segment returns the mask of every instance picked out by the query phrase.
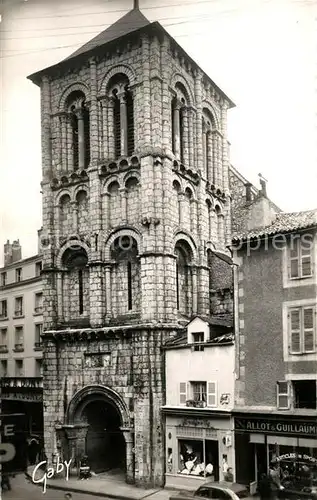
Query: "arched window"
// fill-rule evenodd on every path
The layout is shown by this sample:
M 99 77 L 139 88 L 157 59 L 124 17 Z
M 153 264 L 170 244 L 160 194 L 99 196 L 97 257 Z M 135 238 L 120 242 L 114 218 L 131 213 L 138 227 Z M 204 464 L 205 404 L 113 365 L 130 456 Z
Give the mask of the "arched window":
M 61 232 L 62 235 L 65 235 L 72 231 L 72 217 L 71 200 L 69 194 L 65 194 L 60 198 L 59 203 L 59 228 Z
M 207 212 L 208 222 L 208 239 L 211 240 L 212 240 L 212 205 L 210 200 L 208 198 L 206 201 Z
M 179 195 L 181 191 L 181 188 L 180 184 L 177 180 L 173 180 L 173 196 L 171 202 L 171 207 L 170 207 L 172 211 L 174 220 L 175 220 L 177 226 L 181 225 L 180 224 L 180 204 Z
M 77 226 L 79 234 L 81 234 L 87 232 L 89 228 L 89 224 L 88 203 L 88 199 L 86 191 L 82 190 L 81 190 L 77 193 L 76 197 L 77 207 Z
M 175 155 L 182 163 L 186 163 L 188 159 L 188 98 L 186 89 L 181 83 L 177 83 L 175 87 L 176 95 L 172 100 L 171 106 L 172 120 L 172 150 Z
M 213 140 L 212 131 L 214 128 L 214 121 L 213 117 L 208 109 L 204 107 L 203 111 L 202 124 L 202 128 L 203 136 L 202 134 L 203 151 L 204 171 L 206 179 L 210 182 L 214 182 L 213 167 L 214 158 L 213 157 Z
M 119 190 L 119 184 L 116 180 L 109 185 L 108 190 L 108 215 L 111 228 L 121 223 L 122 218 L 121 205 L 121 198 Z
M 86 104 L 84 92 L 78 91 L 74 91 L 69 96 L 66 102 L 66 105 L 69 113 L 69 117 L 70 137 L 71 144 L 68 144 L 72 151 L 72 164 L 74 169 L 81 169 L 89 167 L 90 157 L 90 129 L 89 110 Z
M 132 312 L 136 312 L 140 310 L 140 291 L 141 287 L 140 278 L 140 267 L 137 244 L 134 238 L 127 236 L 123 236 L 116 239 L 112 248 L 111 256 L 115 263 L 111 270 L 112 276 L 111 280 L 112 286 L 111 294 L 112 308 L 116 316 Z
M 192 272 L 190 265 L 192 261 L 192 253 L 187 241 L 178 241 L 175 247 L 176 261 L 176 292 L 177 310 L 182 314 L 189 317 L 192 313 L 192 302 L 193 298 L 192 281 Z
M 82 317 L 84 318 L 89 316 L 89 278 L 88 259 L 86 251 L 83 248 L 79 247 L 77 248 L 70 248 L 65 251 L 62 260 L 63 266 L 67 269 L 67 273 L 63 275 L 63 311 L 65 319 L 71 320 L 75 320 Z
M 140 195 L 139 190 L 139 180 L 135 177 L 130 177 L 126 182 L 125 186 L 126 188 L 127 212 L 127 221 L 130 225 L 136 223 L 139 219 L 140 214 L 139 211 L 139 205 L 140 207 L 139 198 Z
M 134 106 L 132 93 L 129 87 L 129 79 L 123 74 L 116 74 L 110 80 L 107 88 L 108 90 L 108 96 L 112 99 L 113 105 L 113 120 L 112 127 L 110 126 L 109 134 L 113 134 L 114 142 L 114 151 L 112 151 L 115 158 L 119 158 L 121 156 L 131 156 L 134 151 Z
M 215 211 L 217 219 L 217 233 L 219 246 L 224 246 L 225 241 L 224 228 L 224 217 L 221 209 L 219 205 L 218 204 L 215 208 Z

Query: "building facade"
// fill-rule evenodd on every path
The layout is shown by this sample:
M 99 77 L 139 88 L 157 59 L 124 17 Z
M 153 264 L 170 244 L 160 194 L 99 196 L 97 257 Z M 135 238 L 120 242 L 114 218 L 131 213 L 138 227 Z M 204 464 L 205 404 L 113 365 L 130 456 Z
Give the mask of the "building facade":
M 276 465 L 285 487 L 300 488 L 317 485 L 317 428 L 316 424 L 317 364 L 316 301 L 317 294 L 316 271 L 317 246 L 316 242 L 317 210 L 298 213 L 278 213 L 267 198 L 264 190 L 249 205 L 243 224 L 233 236 L 233 246 L 239 267 L 236 273 L 237 292 L 236 297 L 236 398 L 234 411 L 235 419 L 236 479 L 241 482 L 257 484 L 260 475 Z
M 197 317 L 189 323 L 184 332 L 167 342 L 165 349 L 166 404 L 162 409 L 165 419 L 166 459 L 166 487 L 186 489 L 195 489 L 206 481 L 226 480 L 228 472 L 234 480 L 235 463 L 233 421 L 231 413 L 234 406 L 234 385 L 235 355 L 232 323 L 215 317 L 207 321 Z
M 125 471 L 127 480 L 142 485 L 163 485 L 165 468 L 164 434 L 160 410 L 165 402 L 164 368 L 161 359 L 161 347 L 195 314 L 208 316 L 210 312 L 209 274 L 211 265 L 208 250 L 224 251 L 231 238 L 231 225 L 227 128 L 227 110 L 234 105 L 226 96 L 169 35 L 159 23 L 150 23 L 136 8 L 65 60 L 29 77 L 41 90 L 43 179 L 43 276 L 45 344 L 44 353 L 44 395 L 45 451 L 49 462 L 58 454 L 78 460 L 86 452 L 94 472 L 120 466 Z
M 4 266 L 0 270 L 0 359 L 2 412 L 7 413 L 22 412 L 27 415 L 29 434 L 41 434 L 43 430 L 42 391 L 42 343 L 41 338 L 43 322 L 43 299 L 41 275 L 42 265 L 42 258 L 39 254 L 26 259 L 22 259 L 22 250 L 18 240 L 11 244 L 8 240 L 4 247 Z

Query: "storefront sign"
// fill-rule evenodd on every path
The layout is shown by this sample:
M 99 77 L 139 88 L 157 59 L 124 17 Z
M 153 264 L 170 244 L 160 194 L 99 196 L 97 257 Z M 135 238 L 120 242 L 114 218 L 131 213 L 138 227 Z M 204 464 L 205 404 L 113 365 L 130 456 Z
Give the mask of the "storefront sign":
M 180 424 L 181 427 L 202 427 L 207 428 L 214 429 L 214 427 L 212 427 L 210 421 L 201 419 L 190 419 L 184 418 Z
M 317 464 L 317 458 L 315 458 L 306 454 L 296 453 L 287 453 L 289 454 L 284 454 L 276 457 L 271 460 L 271 463 L 276 463 L 288 460 L 299 460 L 306 461 L 312 463 Z
M 269 434 L 289 435 L 304 436 L 312 436 L 317 438 L 317 424 L 303 421 L 291 422 L 283 420 L 273 420 L 255 419 L 235 418 L 235 430 L 238 431 L 240 430 L 248 432 L 257 432 Z
M 42 402 L 43 398 L 41 393 L 33 393 L 27 392 L 23 393 L 19 392 L 13 393 L 15 392 L 11 392 L 7 393 L 2 393 L 1 397 L 3 401 L 4 400 L 22 401 L 33 402 Z
M 7 377 L 9 378 L 4 378 L 0 379 L 0 384 L 2 388 L 8 388 L 6 387 L 13 388 L 43 388 L 42 379 L 38 378 L 11 378 Z

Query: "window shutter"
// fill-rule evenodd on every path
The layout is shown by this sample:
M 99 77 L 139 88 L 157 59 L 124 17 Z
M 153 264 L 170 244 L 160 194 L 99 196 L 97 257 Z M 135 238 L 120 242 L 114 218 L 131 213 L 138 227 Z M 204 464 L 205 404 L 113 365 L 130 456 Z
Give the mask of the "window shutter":
M 298 240 L 291 240 L 291 245 L 289 249 L 289 266 L 290 278 L 295 278 L 299 277 L 299 244 Z
M 186 388 L 187 386 L 186 382 L 180 382 L 179 390 L 180 398 L 180 403 L 181 405 L 185 405 L 187 398 L 187 392 Z
M 314 351 L 315 347 L 314 330 L 314 309 L 312 308 L 307 308 L 303 309 L 303 326 L 304 336 L 303 340 L 304 346 L 303 348 L 304 352 L 310 352 Z
M 208 382 L 207 386 L 207 406 L 217 406 L 217 399 L 216 382 Z
M 280 409 L 289 409 L 290 405 L 289 381 L 283 381 L 281 382 L 277 382 L 277 408 Z
M 290 351 L 293 353 L 300 353 L 301 351 L 300 334 L 300 310 L 298 309 L 294 309 L 290 311 Z

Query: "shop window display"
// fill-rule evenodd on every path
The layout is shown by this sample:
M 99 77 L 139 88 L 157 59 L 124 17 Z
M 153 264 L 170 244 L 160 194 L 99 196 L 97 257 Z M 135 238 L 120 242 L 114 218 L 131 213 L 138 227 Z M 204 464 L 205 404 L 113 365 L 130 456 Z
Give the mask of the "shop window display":
M 310 448 L 287 446 L 269 445 L 270 470 L 276 475 L 280 484 L 285 491 L 291 490 L 300 491 L 304 490 L 317 491 L 317 448 Z
M 179 455 L 178 474 L 207 477 L 211 480 L 217 481 L 219 479 L 218 466 L 218 442 L 206 440 L 202 441 L 190 440 L 187 441 L 183 440 L 179 440 Z

